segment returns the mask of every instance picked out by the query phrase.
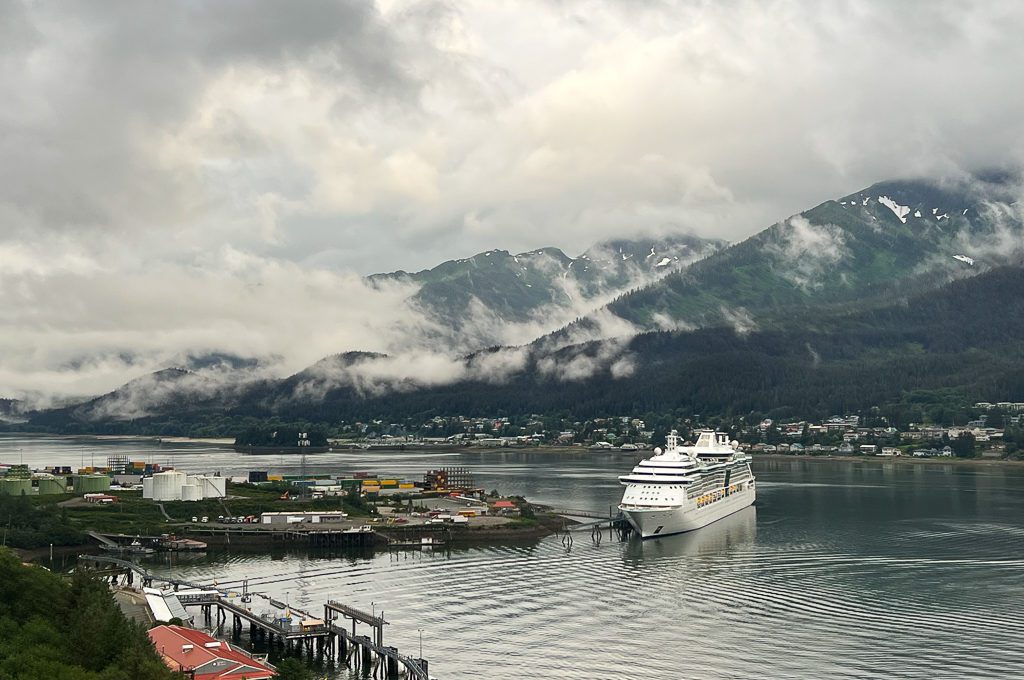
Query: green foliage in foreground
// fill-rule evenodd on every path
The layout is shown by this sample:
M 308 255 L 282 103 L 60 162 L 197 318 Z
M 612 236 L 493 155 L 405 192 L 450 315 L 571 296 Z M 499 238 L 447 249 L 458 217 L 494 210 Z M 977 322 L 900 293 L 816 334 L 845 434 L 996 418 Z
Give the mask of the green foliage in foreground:
M 0 680 L 161 680 L 179 677 L 166 668 L 153 648 L 143 628 L 124 618 L 104 584 L 84 574 L 76 574 L 69 582 L 39 567 L 23 565 L 10 550 L 0 549 Z
M 52 543 L 57 546 L 82 544 L 86 537 L 70 523 L 66 513 L 54 505 L 38 507 L 32 498 L 25 495 L 13 496 L 0 495 L 0 532 L 3 536 L 2 542 L 7 546 L 26 549 L 46 546 Z
M 310 668 L 304 664 L 301 660 L 293 658 L 285 658 L 277 663 L 277 676 L 279 680 L 312 680 L 316 677 Z

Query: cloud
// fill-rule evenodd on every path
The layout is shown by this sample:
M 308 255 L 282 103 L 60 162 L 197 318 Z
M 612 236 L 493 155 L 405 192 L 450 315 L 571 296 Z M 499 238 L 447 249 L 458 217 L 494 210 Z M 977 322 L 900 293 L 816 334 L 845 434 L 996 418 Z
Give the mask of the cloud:
M 780 261 L 778 265 L 780 275 L 796 285 L 806 290 L 814 289 L 823 285 L 822 277 L 827 274 L 831 266 L 851 254 L 846 245 L 843 230 L 834 225 L 813 225 L 803 216 L 794 216 L 778 227 L 777 239 L 769 244 L 768 248 Z
M 321 399 L 330 391 L 341 388 L 350 388 L 362 396 L 378 396 L 392 392 L 401 392 L 466 380 L 472 380 L 495 384 L 503 384 L 526 367 L 529 357 L 528 348 L 501 348 L 475 354 L 469 357 L 457 357 L 434 351 L 409 351 L 393 356 L 367 356 L 351 357 L 341 356 L 319 362 L 303 373 L 288 398 L 300 400 Z
M 409 291 L 367 289 L 359 274 L 425 267 L 495 247 L 521 251 L 552 245 L 576 252 L 605 238 L 688 230 L 736 241 L 785 216 L 888 177 L 958 177 L 975 168 L 1019 163 L 1024 156 L 1024 94 L 1018 86 L 1024 62 L 1024 8 L 1014 1 L 851 2 L 596 3 L 585 0 L 451 3 L 423 0 L 277 2 L 63 3 L 16 1 L 0 3 L 0 157 L 0 393 L 97 393 L 188 352 L 217 351 L 278 358 L 282 371 L 345 349 L 432 351 L 451 331 L 403 303 Z M 543 316 L 508 328 L 480 315 L 474 337 L 521 343 L 550 328 Z M 814 272 L 794 271 L 812 285 Z
M 737 335 L 744 336 L 758 329 L 758 326 L 751 313 L 745 307 L 729 308 L 723 306 L 719 308 L 724 323 L 732 327 Z
M 400 353 L 429 330 L 429 323 L 412 312 L 405 303 L 416 287 L 398 283 L 371 285 L 355 274 L 305 268 L 297 263 L 261 257 L 226 247 L 186 263 L 156 262 L 133 266 L 105 262 L 97 254 L 75 248 L 65 252 L 19 254 L 17 267 L 0 269 L 0 294 L 6 302 L 0 309 L 0 384 L 10 393 L 42 391 L 53 394 L 94 394 L 106 391 L 133 375 L 181 364 L 183 354 L 221 352 L 276 361 L 275 369 L 286 374 L 343 348 Z
M 954 248 L 961 254 L 965 254 L 988 265 L 1019 262 L 1024 254 L 1024 206 L 1019 200 L 1011 203 L 993 200 L 983 202 L 979 209 L 984 215 L 986 223 L 991 224 L 992 230 L 984 232 L 969 228 L 964 228 L 957 232 L 954 241 Z

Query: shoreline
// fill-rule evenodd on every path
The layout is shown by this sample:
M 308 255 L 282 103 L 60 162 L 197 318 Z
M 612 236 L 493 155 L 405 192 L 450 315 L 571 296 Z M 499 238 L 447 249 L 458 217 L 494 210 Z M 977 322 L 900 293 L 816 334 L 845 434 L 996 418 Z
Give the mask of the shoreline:
M 750 453 L 751 461 L 762 460 L 800 460 L 824 462 L 856 462 L 890 464 L 931 465 L 951 465 L 967 467 L 983 467 L 1002 466 L 1013 467 L 1024 466 L 1024 460 L 991 459 L 979 458 L 916 458 L 908 456 L 887 457 L 881 456 L 848 456 L 826 455 L 763 453 Z
M 220 550 L 236 548 L 245 552 L 268 554 L 281 550 L 318 550 L 387 551 L 395 549 L 389 542 L 407 535 L 418 539 L 420 535 L 436 536 L 439 532 L 425 528 L 419 531 L 414 527 L 376 527 L 374 541 L 363 545 L 336 546 L 318 545 L 301 540 L 286 540 L 285 532 L 264 530 L 233 533 L 229 530 L 217 532 L 181 532 L 180 537 L 191 537 L 204 542 L 211 548 Z M 535 542 L 557 532 L 561 527 L 561 516 L 539 513 L 534 525 L 502 525 L 490 527 L 468 528 L 445 532 L 443 547 L 464 548 L 483 546 L 509 546 Z M 85 543 L 76 545 L 53 547 L 53 556 L 63 558 L 85 554 L 104 554 L 96 543 Z M 24 563 L 42 564 L 50 555 L 50 546 L 35 548 L 10 548 Z M 204 551 L 180 553 L 185 555 L 204 553 Z M 172 550 L 157 554 L 173 554 Z M 124 559 L 123 555 L 112 555 Z
M 276 447 L 236 447 L 232 439 L 213 437 L 192 438 L 181 436 L 147 435 L 66 434 L 4 430 L 0 434 L 33 437 L 50 437 L 64 439 L 90 439 L 98 441 L 145 441 L 171 444 L 212 446 L 244 454 L 263 455 L 290 455 L 301 454 L 316 455 L 326 453 L 378 453 L 392 451 L 427 454 L 438 453 L 508 454 L 535 453 L 548 455 L 571 454 L 617 454 L 625 458 L 653 455 L 653 448 L 624 451 L 617 449 L 592 449 L 586 446 L 570 446 L 550 445 L 506 447 L 461 446 L 457 447 L 419 447 L 412 445 L 391 448 L 333 447 L 316 447 L 314 451 L 297 449 L 287 450 Z M 762 453 L 747 452 L 752 459 L 828 460 L 850 462 L 862 461 L 924 464 L 977 465 L 981 466 L 1002 465 L 1012 466 L 1024 465 L 1024 460 L 1010 460 L 1003 458 L 916 458 L 909 456 L 886 457 L 874 455 L 853 455 Z

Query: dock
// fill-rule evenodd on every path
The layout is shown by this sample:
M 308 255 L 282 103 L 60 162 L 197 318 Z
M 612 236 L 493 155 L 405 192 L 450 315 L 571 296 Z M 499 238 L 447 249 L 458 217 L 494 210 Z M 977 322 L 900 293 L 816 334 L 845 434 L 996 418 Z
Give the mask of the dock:
M 311 530 L 227 527 L 188 527 L 187 531 L 189 535 L 208 537 L 210 541 L 222 541 L 226 544 L 231 544 L 233 537 L 237 540 L 262 540 L 274 544 L 301 544 L 320 547 L 365 548 L 386 544 L 387 539 L 372 530 L 336 529 L 312 529 Z
M 200 607 L 205 624 L 219 635 L 229 634 L 235 639 L 239 639 L 247 626 L 250 641 L 283 648 L 286 653 L 333 660 L 367 674 L 373 673 L 387 680 L 397 680 L 403 677 L 413 680 L 429 680 L 428 661 L 401 654 L 396 647 L 384 645 L 383 629 L 388 624 L 383 613 L 368 613 L 333 599 L 326 601 L 322 618 L 302 609 L 274 600 L 264 593 L 250 592 L 245 581 L 241 591 L 226 590 L 184 580 L 153 575 L 138 564 L 114 557 L 84 555 L 79 558 L 81 566 L 92 569 L 116 583 L 123 579 L 124 585 L 132 585 L 137 574 L 144 588 L 150 588 L 154 582 L 171 584 L 182 607 Z M 253 597 L 260 597 L 277 610 L 286 609 L 282 616 L 255 612 L 249 605 Z M 360 634 L 359 625 L 369 627 L 371 635 Z
M 169 551 L 202 551 L 207 549 L 207 544 L 204 542 L 172 535 L 158 536 L 134 536 L 123 534 L 101 533 L 89 530 L 86 534 L 98 542 L 101 549 L 117 552 L 130 551 L 132 542 L 137 541 L 146 548 L 158 549 Z

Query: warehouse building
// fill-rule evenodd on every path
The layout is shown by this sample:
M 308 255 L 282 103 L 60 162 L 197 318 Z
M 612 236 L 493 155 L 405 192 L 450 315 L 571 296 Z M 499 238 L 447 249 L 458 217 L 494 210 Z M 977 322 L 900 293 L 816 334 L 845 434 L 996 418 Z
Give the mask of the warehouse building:
M 346 513 L 339 511 L 295 511 L 291 512 L 266 512 L 261 514 L 261 524 L 270 525 L 285 525 L 305 523 L 323 524 L 341 521 L 348 517 Z

